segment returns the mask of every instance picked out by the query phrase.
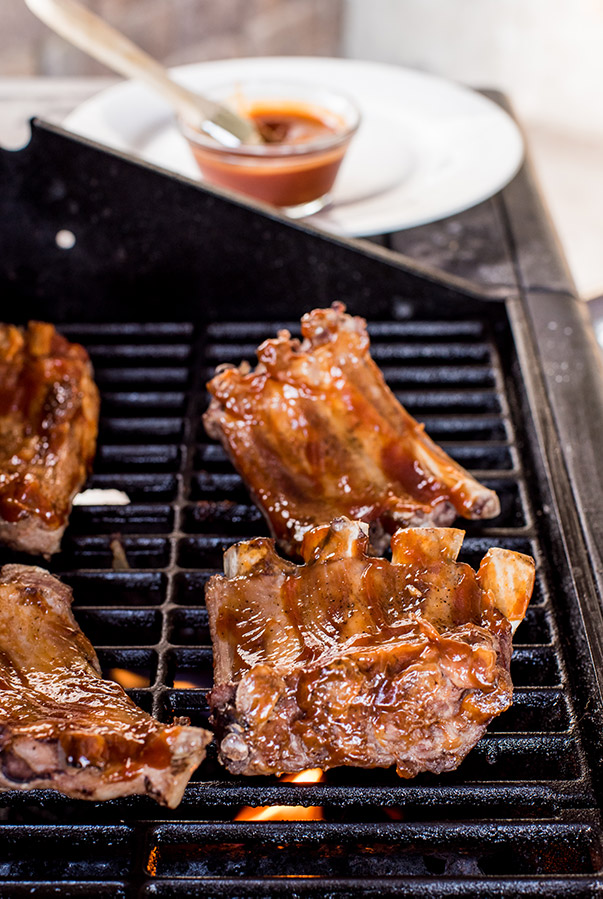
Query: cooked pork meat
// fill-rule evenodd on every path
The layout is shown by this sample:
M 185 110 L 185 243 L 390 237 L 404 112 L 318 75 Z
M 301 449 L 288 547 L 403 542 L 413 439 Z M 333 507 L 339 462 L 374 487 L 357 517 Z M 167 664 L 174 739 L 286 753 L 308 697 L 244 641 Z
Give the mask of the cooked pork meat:
M 523 619 L 534 582 L 534 562 L 530 557 L 503 549 L 489 549 L 477 572 L 456 560 L 465 534 L 457 529 L 417 528 L 397 531 L 392 538 L 393 561 L 367 556 L 366 525 L 342 518 L 306 533 L 302 548 L 305 564 L 300 566 L 277 556 L 272 539 L 258 538 L 232 547 L 225 553 L 225 576 L 216 575 L 207 583 L 206 598 L 215 657 L 215 686 L 209 695 L 222 761 L 233 774 L 271 774 L 344 765 L 383 767 L 395 764 L 400 775 L 409 778 L 424 770 L 437 773 L 455 769 L 483 734 L 489 722 L 512 704 L 512 685 L 509 672 L 512 630 Z
M 134 704 L 118 684 L 102 679 L 95 651 L 78 626 L 71 612 L 72 590 L 41 568 L 8 564 L 0 570 L 0 790 L 53 789 L 75 798 L 101 800 L 141 793 L 171 807 L 176 806 L 193 771 L 203 759 L 210 734 L 202 729 L 186 726 L 188 720 L 169 726 L 161 724 Z
M 72 499 L 84 483 L 94 455 L 98 424 L 99 399 L 88 356 L 83 347 L 69 342 L 57 333 L 51 324 L 31 322 L 25 331 L 10 325 L 0 325 L 0 541 L 17 550 L 49 556 L 57 551 L 71 510 Z
M 203 420 L 208 434 L 221 441 L 269 524 L 272 534 L 287 553 L 298 556 L 304 532 L 341 515 L 371 523 L 373 546 L 379 551 L 387 544 L 387 535 L 402 525 L 450 525 L 458 514 L 466 518 L 493 518 L 501 511 L 496 493 L 482 486 L 429 439 L 422 426 L 398 403 L 370 355 L 365 320 L 347 315 L 343 304 L 335 303 L 331 309 L 318 309 L 302 317 L 302 344 L 283 330 L 276 339 L 266 340 L 258 349 L 259 364 L 252 372 L 245 363 L 238 368 L 223 366 L 207 386 L 213 398 Z

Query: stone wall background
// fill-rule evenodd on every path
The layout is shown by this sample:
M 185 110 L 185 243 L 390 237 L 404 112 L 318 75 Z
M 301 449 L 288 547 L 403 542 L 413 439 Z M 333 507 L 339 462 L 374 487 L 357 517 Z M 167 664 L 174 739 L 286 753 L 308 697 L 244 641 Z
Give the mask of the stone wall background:
M 83 0 L 85 5 L 114 25 L 151 54 L 169 66 L 211 59 L 271 55 L 340 55 L 344 0 Z M 0 76 L 59 76 L 108 74 L 109 70 L 67 43 L 35 18 L 22 0 L 0 0 Z

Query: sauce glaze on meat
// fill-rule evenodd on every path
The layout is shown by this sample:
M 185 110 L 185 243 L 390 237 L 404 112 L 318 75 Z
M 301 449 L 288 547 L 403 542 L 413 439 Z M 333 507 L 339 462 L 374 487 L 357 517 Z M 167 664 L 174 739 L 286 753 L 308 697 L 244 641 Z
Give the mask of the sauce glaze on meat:
M 259 364 L 251 372 L 248 365 L 221 367 L 207 386 L 213 398 L 203 420 L 208 434 L 221 441 L 267 520 L 273 535 L 287 553 L 298 556 L 304 532 L 341 515 L 371 523 L 373 544 L 380 551 L 388 542 L 382 535 L 405 525 L 450 525 L 458 514 L 466 518 L 493 518 L 501 512 L 497 495 L 480 484 L 427 437 L 423 427 L 397 401 L 370 355 L 365 320 L 345 314 L 345 306 L 336 302 L 331 309 L 318 309 L 302 317 L 302 344 L 283 330 L 276 339 L 266 340 L 258 349 Z
M 53 325 L 31 321 L 26 330 L 10 325 L 0 325 L 0 541 L 17 550 L 49 556 L 57 551 L 70 513 L 72 500 L 86 479 L 95 451 L 98 426 L 99 398 L 88 356 L 83 347 L 69 342 L 55 331 Z
M 456 560 L 465 533 L 456 529 L 426 528 L 399 530 L 392 536 L 392 562 L 367 555 L 366 526 L 342 518 L 306 533 L 302 550 L 305 564 L 300 566 L 277 556 L 273 541 L 262 537 L 231 547 L 224 556 L 225 576 L 213 576 L 207 585 L 206 598 L 214 652 L 215 686 L 209 697 L 222 761 L 234 774 L 271 774 L 344 765 L 371 767 L 396 765 L 399 775 L 409 778 L 424 770 L 438 773 L 456 768 L 484 732 L 489 722 L 512 704 L 512 685 L 509 672 L 512 630 L 524 616 L 534 583 L 534 562 L 530 557 L 503 549 L 490 549 L 477 572 Z
M 202 729 L 189 727 L 187 718 L 172 726 L 162 725 L 132 702 L 119 684 L 102 679 L 95 651 L 78 626 L 71 611 L 72 590 L 40 567 L 7 564 L 0 571 L 0 790 L 53 789 L 75 798 L 101 800 L 141 793 L 148 794 L 161 803 L 173 807 L 178 804 L 190 776 L 203 759 L 211 735 Z

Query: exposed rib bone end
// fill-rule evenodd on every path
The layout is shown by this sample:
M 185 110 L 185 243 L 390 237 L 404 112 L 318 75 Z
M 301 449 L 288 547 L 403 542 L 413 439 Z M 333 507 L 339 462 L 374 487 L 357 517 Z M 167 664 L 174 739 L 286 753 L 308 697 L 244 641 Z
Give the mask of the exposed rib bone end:
M 531 597 L 535 579 L 535 563 L 532 557 L 513 551 L 501 548 L 490 548 L 483 558 L 477 576 L 478 582 L 494 607 L 508 619 L 514 632 L 525 616 L 528 604 Z
M 223 558 L 224 574 L 228 579 L 253 574 L 271 574 L 281 570 L 286 571 L 290 569 L 292 563 L 287 562 L 278 555 L 275 550 L 274 540 L 267 538 L 256 538 L 251 540 L 235 544 L 226 550 Z
M 311 529 L 304 534 L 301 552 L 304 562 L 321 561 L 367 556 L 369 527 L 365 522 L 352 520 L 343 516 L 333 520 L 329 525 L 324 525 Z
M 474 489 L 472 499 L 469 517 L 473 519 L 491 519 L 499 516 L 501 510 L 499 497 L 494 491 L 484 487 L 480 484 L 476 484 L 479 489 Z
M 398 530 L 392 537 L 392 564 L 416 564 L 418 559 L 425 563 L 443 561 L 443 560 L 456 561 L 466 533 L 462 530 L 453 528 L 429 528 L 411 528 Z
M 449 485 L 451 502 L 456 506 L 457 513 L 468 519 L 480 520 L 496 518 L 500 513 L 500 502 L 496 492 L 482 485 L 459 466 L 455 466 L 457 471 L 452 474 L 448 472 L 443 472 L 442 480 Z M 438 475 L 442 473 L 438 471 Z

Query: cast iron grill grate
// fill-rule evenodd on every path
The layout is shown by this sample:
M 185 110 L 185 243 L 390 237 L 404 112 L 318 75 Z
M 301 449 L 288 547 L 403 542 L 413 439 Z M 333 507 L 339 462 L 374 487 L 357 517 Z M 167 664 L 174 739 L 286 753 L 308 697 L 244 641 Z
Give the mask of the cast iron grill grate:
M 535 555 L 538 565 L 537 585 L 528 615 L 516 634 L 512 671 L 516 690 L 514 707 L 498 719 L 456 773 L 401 781 L 392 771 L 333 770 L 322 783 L 301 786 L 265 778 L 235 779 L 222 770 L 212 750 L 190 783 L 180 808 L 169 814 L 142 797 L 93 807 L 50 794 L 5 794 L 0 811 L 0 895 L 25 895 L 30 887 L 59 882 L 63 895 L 263 895 L 268 891 L 354 896 L 361 882 L 383 895 L 479 895 L 495 877 L 500 896 L 513 894 L 513 883 L 541 889 L 543 876 L 556 895 L 592 895 L 593 877 L 601 866 L 601 830 L 565 671 L 554 611 L 552 570 L 541 552 L 533 489 L 522 459 L 519 418 L 496 341 L 485 319 L 453 321 L 381 321 L 370 324 L 372 351 L 395 394 L 449 453 L 501 496 L 500 518 L 486 524 L 468 523 L 462 558 L 476 567 L 488 546 L 499 545 Z M 298 332 L 297 323 L 219 322 L 198 329 L 189 323 L 68 325 L 60 330 L 88 346 L 102 395 L 100 443 L 91 485 L 126 490 L 131 505 L 76 507 L 61 551 L 50 567 L 74 588 L 76 618 L 97 648 L 105 673 L 124 668 L 137 677 L 132 698 L 164 721 L 187 714 L 195 725 L 208 726 L 207 690 L 212 684 L 212 655 L 203 592 L 206 579 L 220 569 L 223 550 L 239 539 L 268 532 L 221 447 L 206 438 L 199 419 L 207 401 L 204 384 L 218 362 L 253 361 L 255 346 L 282 326 Z M 232 822 L 239 805 L 322 805 L 325 821 Z M 120 541 L 131 568 L 114 571 L 112 541 Z

